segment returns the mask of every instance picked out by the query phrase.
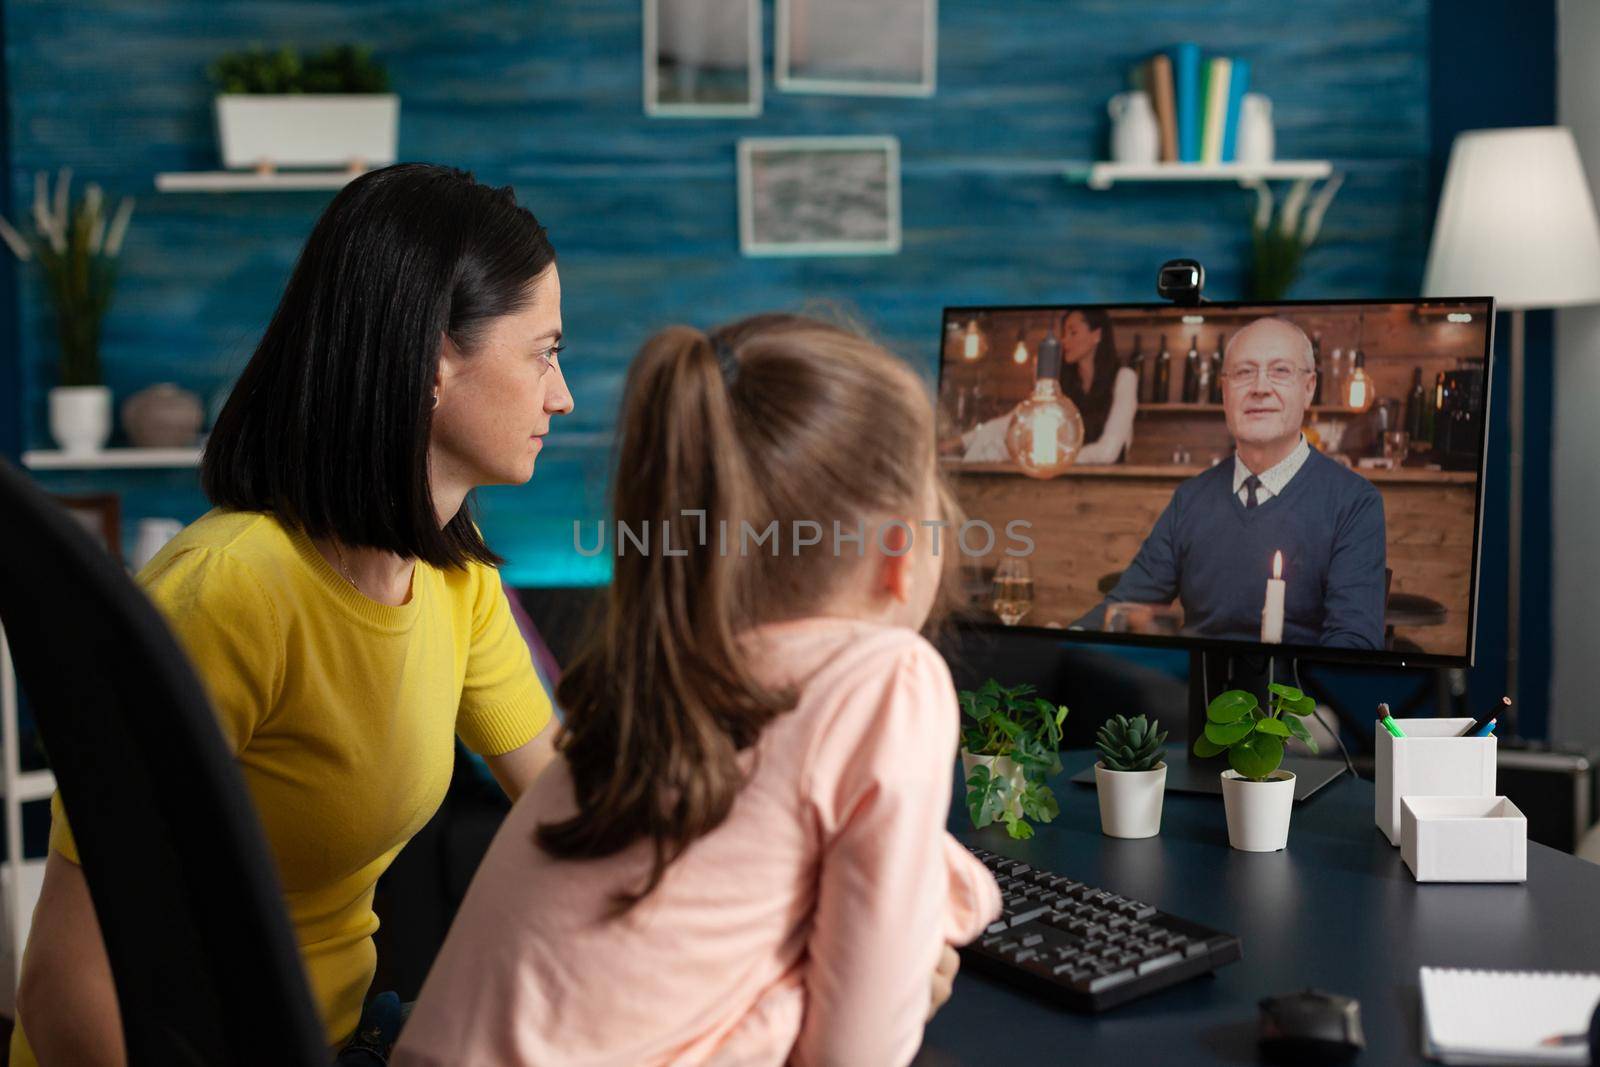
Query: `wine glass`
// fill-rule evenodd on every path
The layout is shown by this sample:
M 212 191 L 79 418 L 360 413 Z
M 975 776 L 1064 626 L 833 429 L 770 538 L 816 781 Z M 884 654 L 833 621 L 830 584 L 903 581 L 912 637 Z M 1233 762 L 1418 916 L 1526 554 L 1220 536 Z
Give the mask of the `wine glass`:
M 1031 610 L 1034 598 L 1033 579 L 1027 560 L 1012 558 L 1000 561 L 995 571 L 992 588 L 992 606 L 995 614 L 1005 625 L 1016 626 Z

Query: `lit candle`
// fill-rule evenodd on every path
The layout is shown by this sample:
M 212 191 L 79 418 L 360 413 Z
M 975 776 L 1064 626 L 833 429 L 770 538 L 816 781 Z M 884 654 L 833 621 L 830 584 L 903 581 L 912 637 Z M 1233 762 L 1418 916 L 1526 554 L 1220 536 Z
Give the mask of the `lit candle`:
M 975 320 L 969 320 L 964 339 L 963 358 L 969 361 L 978 359 L 980 354 L 980 340 Z
M 1286 584 L 1282 577 L 1282 552 L 1278 551 L 1274 554 L 1273 577 L 1267 582 L 1265 602 L 1262 615 L 1261 638 L 1262 643 L 1277 644 L 1282 642 L 1284 618 Z

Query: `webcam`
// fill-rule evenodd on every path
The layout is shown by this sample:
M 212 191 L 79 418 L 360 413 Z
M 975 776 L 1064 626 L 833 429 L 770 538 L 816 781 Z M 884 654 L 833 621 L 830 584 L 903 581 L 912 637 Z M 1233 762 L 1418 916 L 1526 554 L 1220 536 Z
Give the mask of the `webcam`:
M 1159 268 L 1156 287 L 1161 297 L 1183 306 L 1191 306 L 1201 304 L 1205 273 L 1203 266 L 1195 259 L 1174 259 L 1166 262 Z

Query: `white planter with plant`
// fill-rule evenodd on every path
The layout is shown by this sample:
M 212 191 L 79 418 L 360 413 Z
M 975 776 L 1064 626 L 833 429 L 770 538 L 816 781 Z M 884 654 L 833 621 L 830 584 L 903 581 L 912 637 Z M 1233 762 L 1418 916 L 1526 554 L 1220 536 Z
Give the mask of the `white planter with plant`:
M 975 827 L 981 828 L 1002 820 L 1010 836 L 1021 840 L 1034 836 L 1030 820 L 1050 823 L 1060 810 L 1046 779 L 1060 771 L 1059 746 L 1068 709 L 1033 696 L 1034 688 L 1028 684 L 1005 688 L 992 678 L 976 691 L 962 691 L 959 696 L 964 718 L 962 733 L 962 760 L 968 810 Z
M 1231 769 L 1220 773 L 1230 844 L 1237 850 L 1259 852 L 1285 849 L 1292 810 L 1295 775 L 1281 769 L 1285 742 L 1290 736 L 1300 739 L 1315 754 L 1319 748 L 1300 718 L 1314 713 L 1315 701 L 1294 687 L 1271 684 L 1271 708 L 1262 709 L 1255 694 L 1240 690 L 1225 691 L 1209 704 L 1204 734 L 1195 740 L 1193 749 L 1197 756 L 1210 757 L 1226 752 Z
M 276 52 L 252 51 L 229 54 L 214 64 L 210 72 L 220 91 L 215 101 L 221 151 L 225 168 L 267 170 L 300 167 L 336 167 L 356 169 L 391 164 L 397 159 L 399 98 L 388 91 L 387 75 L 365 50 L 342 45 L 303 59 L 286 48 Z
M 1159 723 L 1140 715 L 1131 719 L 1119 714 L 1106 721 L 1097 732 L 1095 743 L 1103 758 L 1094 765 L 1102 831 L 1106 836 L 1134 839 L 1153 837 L 1159 833 L 1163 806 L 1167 767 L 1164 761 L 1166 732 L 1158 730 Z
M 28 236 L 0 217 L 0 238 L 22 262 L 37 261 L 54 314 L 60 361 L 60 384 L 49 391 L 48 407 L 50 434 L 66 454 L 91 455 L 106 446 L 112 431 L 111 394 L 101 381 L 100 342 L 103 322 L 114 292 L 118 260 L 133 210 L 133 200 L 124 197 L 108 219 L 104 197 L 99 185 L 87 184 L 83 197 L 74 205 L 70 200 L 71 171 L 63 168 L 52 191 L 45 173 L 36 173 L 32 209 L 33 232 Z

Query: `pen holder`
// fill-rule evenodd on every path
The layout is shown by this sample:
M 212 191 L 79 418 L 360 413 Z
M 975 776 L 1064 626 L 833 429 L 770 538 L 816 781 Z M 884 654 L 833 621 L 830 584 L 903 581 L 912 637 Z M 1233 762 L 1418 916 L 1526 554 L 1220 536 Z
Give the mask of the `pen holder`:
M 1375 755 L 1375 821 L 1393 846 L 1401 843 L 1401 799 L 1407 796 L 1493 796 L 1496 792 L 1496 764 L 1497 740 L 1493 737 L 1455 737 L 1475 720 L 1468 718 L 1394 719 L 1406 737 L 1396 738 L 1378 724 Z

